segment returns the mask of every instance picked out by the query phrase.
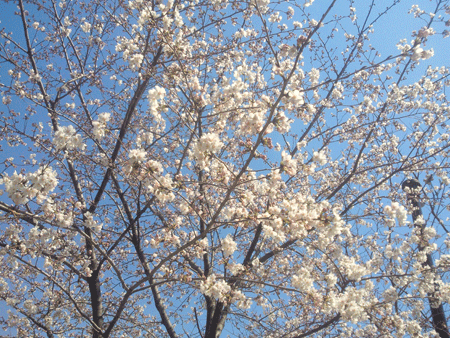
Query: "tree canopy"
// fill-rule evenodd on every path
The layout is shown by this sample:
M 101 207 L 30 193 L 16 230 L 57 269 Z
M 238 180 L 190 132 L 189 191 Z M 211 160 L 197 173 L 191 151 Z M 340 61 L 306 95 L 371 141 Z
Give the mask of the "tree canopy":
M 448 219 L 449 213 L 449 72 L 442 55 L 450 23 L 450 1 L 434 0 L 411 6 L 408 1 L 220 0 L 61 0 L 5 0 L 0 33 L 0 195 L 0 322 L 5 333 L 20 337 L 190 337 L 203 338 L 236 337 L 294 338 L 307 337 L 449 337 L 444 312 L 450 299 Z M 405 34 L 391 44 L 397 32 Z

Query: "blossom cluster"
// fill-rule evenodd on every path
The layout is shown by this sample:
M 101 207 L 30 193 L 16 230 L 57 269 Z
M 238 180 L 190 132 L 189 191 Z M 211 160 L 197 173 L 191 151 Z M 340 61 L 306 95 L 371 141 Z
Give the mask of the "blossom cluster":
M 280 164 L 281 168 L 281 170 L 286 172 L 287 174 L 292 176 L 296 174 L 297 172 L 297 162 L 296 160 L 292 158 L 292 156 L 284 151 L 281 154 L 282 160 Z
M 124 61 L 128 61 L 129 65 L 132 70 L 137 70 L 141 65 L 144 58 L 142 54 L 137 51 L 139 51 L 139 47 L 137 43 L 137 40 L 133 39 L 128 39 L 124 37 L 118 37 L 118 41 L 115 48 L 117 52 L 123 52 L 122 56 Z
M 140 181 L 146 189 L 146 191 L 155 195 L 160 202 L 169 202 L 174 200 L 175 196 L 172 190 L 174 185 L 172 178 L 170 174 L 163 175 L 164 168 L 160 162 L 154 160 L 148 159 L 148 154 L 143 148 L 131 149 L 128 155 L 129 157 L 128 161 L 124 164 L 124 169 L 127 174 L 132 174 L 140 180 Z
M 92 122 L 93 128 L 93 133 L 95 138 L 99 140 L 103 138 L 106 134 L 106 126 L 108 122 L 110 119 L 110 113 L 103 113 L 99 114 L 98 119 Z
M 222 249 L 224 253 L 224 256 L 228 257 L 229 256 L 233 254 L 236 250 L 237 249 L 237 245 L 230 234 L 228 234 L 222 241 Z
M 199 167 L 203 169 L 207 167 L 209 163 L 210 156 L 217 153 L 224 145 L 219 136 L 215 132 L 211 132 L 202 135 L 193 145 L 191 150 L 189 152 L 191 157 L 196 160 Z
M 149 111 L 151 115 L 155 118 L 156 122 L 160 122 L 161 120 L 160 109 L 166 93 L 165 89 L 159 86 L 155 86 L 155 87 L 149 90 L 148 93 L 147 98 L 149 102 Z
M 0 26 L 0 57 L 8 65 L 0 94 L 5 105 L 0 118 L 0 148 L 9 150 L 16 146 L 26 154 L 0 161 L 3 199 L 0 203 L 0 296 L 9 311 L 0 320 L 16 329 L 18 336 L 58 335 L 63 327 L 66 336 L 105 328 L 110 336 L 143 336 L 145 331 L 170 336 L 190 335 L 183 328 L 195 327 L 197 336 L 243 335 L 273 338 L 314 335 L 349 337 L 433 337 L 428 305 L 450 300 L 448 240 L 442 240 L 449 203 L 448 142 L 450 138 L 448 93 L 450 71 L 447 67 L 419 65 L 439 51 L 433 40 L 448 34 L 431 25 L 450 26 L 450 10 L 441 6 L 432 13 L 413 7 L 411 13 L 423 20 L 411 34 L 413 41 L 401 40 L 398 52 L 380 53 L 372 25 L 360 30 L 359 21 L 378 25 L 377 11 L 365 11 L 363 2 L 356 2 L 344 14 L 333 6 L 309 9 L 314 1 L 227 0 L 101 1 L 61 0 L 59 4 L 31 1 L 20 3 L 17 13 L 26 24 L 20 39 Z M 429 178 L 420 193 L 430 207 L 422 211 L 432 227 L 410 225 L 405 201 L 414 192 L 397 189 L 404 175 Z M 217 332 L 207 332 L 214 326 L 209 315 L 220 318 Z M 426 264 L 430 254 L 438 258 L 434 269 Z M 424 217 L 417 218 L 414 225 L 425 225 Z
M 128 154 L 129 159 L 126 163 L 125 168 L 124 168 L 126 172 L 130 172 L 134 170 L 139 168 L 142 163 L 147 159 L 147 152 L 142 148 L 138 148 L 136 149 L 131 149 Z
M 425 50 L 419 46 L 416 46 L 413 50 L 411 57 L 412 61 L 426 60 L 430 58 L 434 55 L 434 51 L 432 48 L 429 50 Z
M 92 229 L 96 232 L 99 233 L 102 229 L 103 225 L 102 224 L 97 222 L 94 218 L 94 215 L 88 211 L 87 210 L 84 214 L 84 220 L 83 225 L 88 228 Z
M 66 126 L 62 126 L 54 133 L 53 143 L 57 150 L 84 150 L 86 146 L 83 142 L 83 140 L 80 134 L 77 134 L 75 128 L 71 125 Z
M 237 290 L 233 290 L 227 282 L 223 279 L 218 279 L 214 273 L 206 278 L 206 280 L 201 281 L 199 287 L 200 291 L 206 296 L 208 296 L 218 300 L 226 304 L 230 302 L 235 303 L 238 308 L 243 309 L 247 309 L 251 307 L 252 301 L 244 295 L 243 291 Z
M 244 135 L 254 135 L 261 131 L 263 125 L 264 127 L 266 110 L 264 109 L 249 109 L 247 113 L 240 118 L 240 124 L 239 128 L 238 133 Z
M 206 295 L 218 300 L 222 302 L 226 302 L 230 298 L 229 295 L 231 291 L 231 287 L 222 279 L 217 280 L 215 274 L 211 274 L 213 275 L 208 276 L 205 281 L 201 281 L 199 287 L 201 292 Z
M 391 219 L 389 220 L 389 224 L 392 226 L 396 225 L 395 224 L 395 217 L 398 221 L 399 225 L 405 225 L 407 222 L 407 212 L 406 208 L 401 205 L 397 202 L 392 202 L 390 206 L 385 206 L 384 211 Z
M 377 301 L 375 297 L 373 297 L 372 291 L 375 286 L 369 281 L 365 283 L 365 288 L 349 287 L 344 293 L 336 294 L 333 290 L 327 297 L 324 308 L 325 312 L 334 311 L 341 314 L 344 319 L 355 324 L 359 322 L 362 322 L 368 319 L 368 315 L 365 309 L 369 309 Z
M 36 203 L 42 203 L 47 197 L 49 193 L 55 189 L 58 183 L 57 174 L 52 168 L 46 166 L 42 166 L 34 173 L 23 174 L 15 172 L 9 177 L 6 173 L 0 181 L 0 183 L 5 184 L 5 190 L 11 200 L 16 204 L 25 204 L 32 199 L 36 198 Z

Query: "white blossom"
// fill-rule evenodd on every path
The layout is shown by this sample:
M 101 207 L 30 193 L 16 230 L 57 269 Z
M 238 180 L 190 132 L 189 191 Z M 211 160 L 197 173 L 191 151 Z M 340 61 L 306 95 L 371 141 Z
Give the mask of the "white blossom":
M 55 133 L 53 140 L 54 145 L 57 150 L 84 150 L 86 146 L 83 142 L 81 135 L 77 134 L 75 128 L 71 125 L 67 126 L 63 126 L 58 129 Z
M 387 215 L 393 219 L 397 218 L 399 225 L 405 225 L 407 221 L 407 212 L 406 208 L 402 206 L 397 202 L 392 202 L 390 206 L 385 206 L 384 211 Z
M 99 140 L 103 138 L 106 134 L 106 126 L 108 122 L 110 119 L 110 113 L 102 113 L 98 115 L 98 119 L 92 122 L 93 128 L 93 133 L 95 138 Z
M 327 158 L 323 150 L 318 152 L 316 151 L 314 151 L 312 160 L 320 165 L 325 165 L 327 162 Z
M 138 149 L 133 149 L 129 151 L 128 155 L 129 159 L 126 163 L 125 167 L 127 172 L 131 172 L 132 170 L 136 169 L 146 160 L 147 156 L 147 152 L 142 148 L 136 148 Z
M 47 195 L 56 188 L 58 181 L 56 172 L 51 168 L 46 166 L 44 167 L 40 167 L 35 173 L 29 173 L 25 175 L 14 172 L 12 176 L 5 175 L 1 181 L 5 186 L 5 190 L 11 200 L 16 204 L 24 204 L 35 197 L 38 203 L 40 203 L 46 199 Z
M 313 85 L 317 84 L 320 76 L 320 71 L 317 69 L 316 68 L 312 68 L 310 72 L 308 74 L 312 85 L 313 83 Z
M 90 32 L 92 25 L 87 21 L 86 21 L 80 26 L 82 30 L 82 31 L 86 33 Z
M 430 58 L 434 55 L 434 51 L 432 48 L 429 50 L 425 50 L 419 46 L 416 46 L 413 50 L 413 52 L 411 56 L 411 59 L 414 61 L 425 60 Z
M 237 245 L 230 234 L 229 234 L 223 239 L 222 240 L 222 249 L 225 257 L 232 255 L 236 250 L 237 248 Z
M 199 165 L 203 168 L 207 166 L 209 156 L 215 154 L 223 147 L 223 143 L 221 141 L 219 137 L 216 133 L 210 132 L 212 133 L 207 133 L 202 135 L 200 139 L 199 139 L 194 143 L 190 151 L 191 157 L 199 161 Z
M 311 275 L 311 271 L 305 268 L 300 268 L 302 269 L 298 270 L 296 274 L 292 277 L 291 282 L 294 287 L 303 292 L 308 292 L 312 291 L 313 287 L 314 280 Z
M 230 292 L 231 288 L 223 279 L 217 280 L 216 275 L 212 274 L 213 275 L 208 276 L 206 280 L 200 282 L 200 291 L 207 296 L 209 296 L 222 302 L 226 302 Z

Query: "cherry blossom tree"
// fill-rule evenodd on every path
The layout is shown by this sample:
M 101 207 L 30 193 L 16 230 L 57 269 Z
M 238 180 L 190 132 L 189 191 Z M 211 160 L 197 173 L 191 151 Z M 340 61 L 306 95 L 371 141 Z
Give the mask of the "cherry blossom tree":
M 448 239 L 449 171 L 449 105 L 448 101 L 449 69 L 433 62 L 438 45 L 446 43 L 450 21 L 450 1 L 436 0 L 413 6 L 407 1 L 219 0 L 65 0 L 5 0 L 10 24 L 1 28 L 0 51 L 1 132 L 0 221 L 0 321 L 5 331 L 17 337 L 202 337 L 444 337 L 448 333 L 446 322 L 434 323 L 432 309 L 445 308 L 450 298 Z M 409 6 L 397 24 L 415 28 L 392 45 L 380 45 L 383 20 L 407 2 Z M 418 179 L 423 185 L 401 190 L 404 179 Z M 434 257 L 433 265 L 426 264 L 427 257 Z

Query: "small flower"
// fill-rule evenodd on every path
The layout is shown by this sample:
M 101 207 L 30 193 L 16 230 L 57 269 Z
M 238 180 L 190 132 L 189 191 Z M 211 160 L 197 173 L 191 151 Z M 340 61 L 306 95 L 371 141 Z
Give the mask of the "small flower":
M 92 26 L 89 22 L 85 21 L 81 26 L 82 31 L 86 33 L 90 32 Z
M 93 133 L 95 138 L 99 140 L 103 138 L 106 134 L 106 125 L 107 123 L 110 119 L 110 113 L 102 113 L 98 115 L 98 120 L 92 122 L 93 128 Z
M 230 234 L 228 234 L 222 241 L 222 249 L 226 257 L 230 256 L 235 252 L 237 248 L 237 244 L 236 243 L 232 238 Z
M 53 139 L 53 143 L 58 151 L 63 149 L 67 150 L 73 150 L 78 149 L 83 150 L 86 146 L 82 141 L 81 135 L 77 134 L 75 128 L 71 125 L 61 127 L 56 131 Z
M 212 274 L 204 281 L 200 282 L 200 290 L 204 295 L 209 296 L 222 302 L 226 302 L 227 296 L 231 291 L 231 287 L 223 280 L 216 280 L 216 275 Z
M 313 154 L 313 161 L 319 164 L 319 165 L 323 165 L 327 163 L 327 159 L 325 153 L 322 151 L 318 151 L 320 152 L 315 151 Z
M 144 58 L 145 57 L 141 54 L 133 54 L 129 59 L 129 64 L 131 69 L 134 70 L 135 70 L 140 67 L 141 64 Z

